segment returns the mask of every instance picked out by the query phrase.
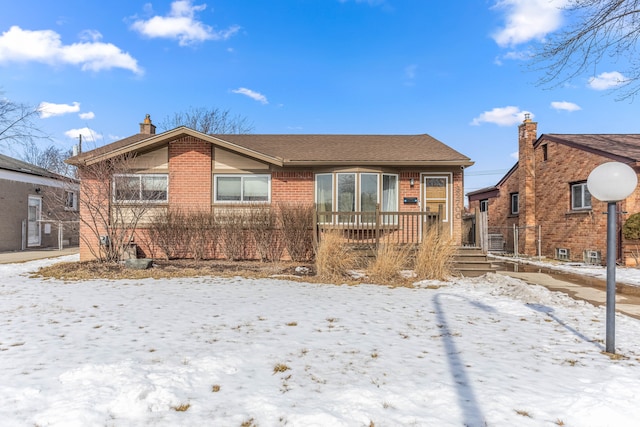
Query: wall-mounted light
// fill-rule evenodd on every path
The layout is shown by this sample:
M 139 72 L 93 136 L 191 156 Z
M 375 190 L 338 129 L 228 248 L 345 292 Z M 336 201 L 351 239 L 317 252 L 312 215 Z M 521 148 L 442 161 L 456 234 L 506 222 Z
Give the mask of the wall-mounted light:
M 410 183 L 410 187 L 412 187 L 413 188 L 415 184 L 415 182 L 414 178 L 410 178 L 409 183 Z
M 35 187 L 35 191 L 38 195 L 39 194 L 41 193 L 41 188 L 37 187 L 36 189 Z

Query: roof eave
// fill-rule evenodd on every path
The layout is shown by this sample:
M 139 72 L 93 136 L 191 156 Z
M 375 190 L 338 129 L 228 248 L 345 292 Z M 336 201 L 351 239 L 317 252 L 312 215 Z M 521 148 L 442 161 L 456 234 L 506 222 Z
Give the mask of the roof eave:
M 420 166 L 427 166 L 432 167 L 436 166 L 451 167 L 451 166 L 466 167 L 472 166 L 475 162 L 468 160 L 431 161 L 419 161 L 413 160 L 403 161 L 387 161 L 365 160 L 292 160 L 284 159 L 284 166 L 324 166 L 347 165 L 378 166 L 403 166 L 407 167 Z
M 180 137 L 185 135 L 195 137 L 211 143 L 220 147 L 278 166 L 283 166 L 283 160 L 279 158 L 267 155 L 232 143 L 191 129 L 183 126 L 160 134 L 150 136 L 150 137 L 110 151 L 91 156 L 84 159 L 79 158 L 75 160 L 72 158 L 65 160 L 70 164 L 78 166 L 87 166 L 130 152 L 143 150 L 167 143 Z

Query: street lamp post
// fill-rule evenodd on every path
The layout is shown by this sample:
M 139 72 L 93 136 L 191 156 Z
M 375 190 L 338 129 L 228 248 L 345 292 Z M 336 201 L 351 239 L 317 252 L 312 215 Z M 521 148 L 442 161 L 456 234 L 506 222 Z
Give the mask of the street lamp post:
M 635 171 L 627 165 L 619 162 L 608 162 L 596 167 L 590 174 L 587 181 L 587 186 L 590 194 L 600 201 L 607 202 L 607 250 L 606 265 L 607 269 L 606 292 L 606 352 L 615 354 L 615 304 L 616 284 L 615 280 L 616 248 L 616 232 L 617 202 L 625 199 L 632 194 L 637 185 L 637 176 Z

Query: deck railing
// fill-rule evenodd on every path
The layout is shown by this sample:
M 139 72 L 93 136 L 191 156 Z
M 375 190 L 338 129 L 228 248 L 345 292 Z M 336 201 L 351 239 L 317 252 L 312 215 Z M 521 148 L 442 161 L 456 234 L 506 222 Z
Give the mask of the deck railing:
M 314 228 L 317 242 L 321 242 L 323 234 L 330 232 L 336 232 L 341 234 L 347 244 L 376 248 L 381 244 L 417 244 L 421 242 L 423 233 L 431 227 L 441 227 L 440 213 L 417 211 L 413 212 L 401 211 L 383 211 L 377 209 L 373 211 L 362 212 L 326 211 L 316 211 Z

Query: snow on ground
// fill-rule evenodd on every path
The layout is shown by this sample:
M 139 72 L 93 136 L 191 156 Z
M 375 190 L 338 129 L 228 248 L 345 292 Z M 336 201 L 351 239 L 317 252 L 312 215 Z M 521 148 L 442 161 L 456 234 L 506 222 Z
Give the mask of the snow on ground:
M 54 260 L 0 266 L 0 425 L 5 426 L 189 426 L 193 425 L 242 426 L 636 426 L 640 417 L 640 321 L 620 314 L 616 320 L 617 360 L 603 353 L 605 328 L 604 309 L 505 276 L 491 275 L 475 279 L 457 279 L 448 283 L 421 282 L 414 288 L 390 288 L 378 285 L 336 286 L 270 279 L 202 278 L 67 282 L 29 278 L 27 273 Z
M 491 258 L 494 259 L 509 262 L 516 262 L 522 264 L 527 264 L 549 269 L 602 279 L 606 281 L 607 273 L 606 266 L 599 266 L 576 262 L 550 261 L 545 259 L 539 260 L 536 258 L 518 258 L 508 257 L 491 254 Z M 634 286 L 640 286 L 640 268 L 626 267 L 617 266 L 615 270 L 616 279 L 616 283 L 622 283 Z

